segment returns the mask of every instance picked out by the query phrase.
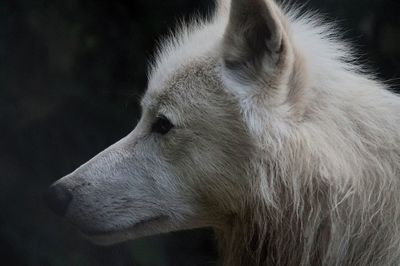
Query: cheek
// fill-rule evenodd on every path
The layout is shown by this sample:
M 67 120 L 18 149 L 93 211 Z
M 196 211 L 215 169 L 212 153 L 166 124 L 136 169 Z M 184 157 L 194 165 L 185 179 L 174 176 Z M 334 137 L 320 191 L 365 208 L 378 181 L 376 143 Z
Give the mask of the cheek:
M 215 206 L 219 206 L 219 210 L 231 210 L 235 201 L 240 199 L 239 194 L 242 194 L 243 188 L 247 187 L 243 161 L 239 161 L 238 157 L 241 153 L 239 148 L 235 147 L 235 152 L 233 152 L 233 147 L 228 147 L 222 144 L 227 141 L 222 140 L 213 142 L 209 139 L 199 137 L 192 140 L 189 145 L 181 146 L 179 150 L 173 154 L 174 159 L 169 162 L 173 176 L 173 187 L 181 193 L 181 197 L 196 203 L 204 207 Z

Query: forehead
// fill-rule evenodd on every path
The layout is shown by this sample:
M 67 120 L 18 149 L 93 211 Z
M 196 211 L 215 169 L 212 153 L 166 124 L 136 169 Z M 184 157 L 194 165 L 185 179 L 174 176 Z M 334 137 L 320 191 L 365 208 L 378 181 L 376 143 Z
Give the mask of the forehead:
M 175 108 L 178 104 L 182 110 L 186 107 L 191 107 L 203 104 L 205 99 L 209 100 L 211 95 L 218 95 L 222 93 L 222 84 L 220 81 L 218 73 L 219 72 L 217 63 L 214 58 L 209 57 L 196 60 L 178 69 L 167 78 L 163 80 L 163 83 L 157 82 L 149 82 L 149 87 L 142 101 L 142 106 L 147 109 L 158 109 Z
M 142 101 L 143 107 L 153 107 L 158 104 L 169 99 L 187 98 L 192 99 L 193 94 L 199 93 L 208 88 L 213 87 L 217 81 L 216 76 L 216 63 L 220 49 L 222 37 L 226 21 L 218 19 L 216 20 L 193 23 L 189 25 L 182 25 L 177 32 L 162 42 L 155 61 L 150 70 L 149 77 L 149 85 L 145 96 Z

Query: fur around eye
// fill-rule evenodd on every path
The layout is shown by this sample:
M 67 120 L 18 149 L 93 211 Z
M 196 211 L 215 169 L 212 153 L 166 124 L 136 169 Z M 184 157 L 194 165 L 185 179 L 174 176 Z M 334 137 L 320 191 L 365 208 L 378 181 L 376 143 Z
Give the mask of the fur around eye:
M 169 120 L 169 119 L 164 116 L 160 115 L 162 116 L 158 116 L 152 126 L 151 132 L 156 133 L 163 135 L 167 134 L 174 126 Z

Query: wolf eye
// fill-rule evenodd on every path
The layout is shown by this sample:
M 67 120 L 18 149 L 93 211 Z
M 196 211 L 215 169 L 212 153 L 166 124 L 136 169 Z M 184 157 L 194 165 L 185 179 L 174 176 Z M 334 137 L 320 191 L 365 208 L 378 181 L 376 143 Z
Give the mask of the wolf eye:
M 158 133 L 164 135 L 168 133 L 174 126 L 166 117 L 161 115 L 162 116 L 158 116 L 155 122 L 153 123 L 151 132 Z

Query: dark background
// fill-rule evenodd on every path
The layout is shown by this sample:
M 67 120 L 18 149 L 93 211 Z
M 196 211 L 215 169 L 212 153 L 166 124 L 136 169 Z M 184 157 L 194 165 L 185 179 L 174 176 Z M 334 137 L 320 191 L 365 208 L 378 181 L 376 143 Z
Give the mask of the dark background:
M 115 0 L 111 1 L 85 0 L 2 0 L 0 4 L 0 257 L 2 265 L 176 265 L 213 265 L 217 257 L 212 232 L 205 230 L 177 233 L 138 240 L 107 248 L 94 246 L 82 238 L 75 230 L 51 213 L 43 205 L 41 194 L 49 184 L 73 170 L 94 155 L 131 131 L 139 117 L 138 100 L 146 87 L 146 61 L 153 53 L 156 43 L 182 16 L 189 17 L 194 14 L 206 15 L 213 9 L 213 0 Z M 375 70 L 381 78 L 396 86 L 400 73 L 400 0 L 312 0 L 307 2 L 310 8 L 321 10 L 329 19 L 337 22 L 360 52 L 360 58 Z

